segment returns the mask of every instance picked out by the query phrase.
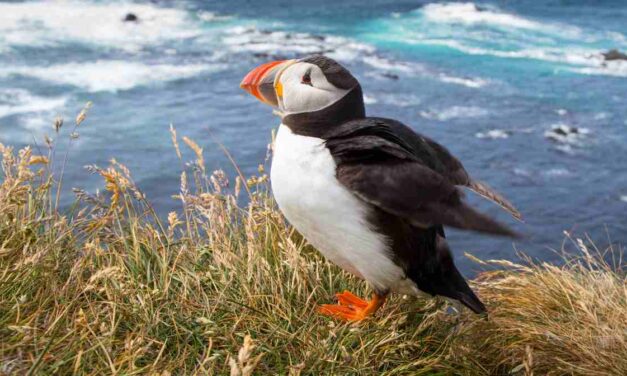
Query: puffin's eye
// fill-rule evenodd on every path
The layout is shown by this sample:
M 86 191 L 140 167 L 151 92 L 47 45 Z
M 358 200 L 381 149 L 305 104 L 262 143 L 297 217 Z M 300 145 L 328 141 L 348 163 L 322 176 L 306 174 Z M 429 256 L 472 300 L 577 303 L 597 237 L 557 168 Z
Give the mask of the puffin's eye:
M 311 86 L 312 86 L 311 77 L 310 72 L 306 72 L 301 79 L 301 83 L 304 84 Z

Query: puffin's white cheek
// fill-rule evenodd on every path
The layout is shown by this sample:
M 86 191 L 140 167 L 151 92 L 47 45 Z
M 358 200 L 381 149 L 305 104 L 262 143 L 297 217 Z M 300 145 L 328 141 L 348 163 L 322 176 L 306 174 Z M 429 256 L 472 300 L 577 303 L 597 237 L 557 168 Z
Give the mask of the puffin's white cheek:
M 326 91 L 303 85 L 297 90 L 289 90 L 285 92 L 283 98 L 285 110 L 293 113 L 306 112 L 313 112 L 328 106 L 332 103 L 332 100 Z

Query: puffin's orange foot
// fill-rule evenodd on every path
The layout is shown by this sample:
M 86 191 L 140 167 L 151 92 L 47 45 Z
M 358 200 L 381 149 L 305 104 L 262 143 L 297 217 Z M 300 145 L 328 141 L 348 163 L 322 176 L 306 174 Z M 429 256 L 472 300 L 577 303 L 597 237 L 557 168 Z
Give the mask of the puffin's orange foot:
M 343 293 L 337 293 L 338 303 L 337 305 L 327 304 L 323 305 L 318 309 L 321 314 L 349 321 L 361 321 L 374 313 L 382 305 L 385 300 L 385 296 L 374 294 L 372 300 L 366 301 L 356 296 L 348 291 L 344 291 Z

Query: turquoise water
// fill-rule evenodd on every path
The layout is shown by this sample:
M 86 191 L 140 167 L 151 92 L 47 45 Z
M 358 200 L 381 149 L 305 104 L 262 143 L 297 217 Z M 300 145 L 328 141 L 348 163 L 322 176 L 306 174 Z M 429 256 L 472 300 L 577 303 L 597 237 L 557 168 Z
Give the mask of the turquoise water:
M 202 144 L 210 169 L 234 170 L 213 140 L 220 140 L 231 152 L 245 172 L 252 173 L 264 161 L 271 130 L 279 124 L 276 117 L 238 88 L 239 81 L 250 68 L 269 60 L 323 52 L 347 66 L 363 84 L 369 114 L 399 119 L 447 146 L 462 160 L 470 172 L 507 195 L 522 211 L 526 224 L 511 224 L 530 237 L 514 246 L 544 260 L 556 258 L 550 249 L 561 247 L 565 230 L 581 237 L 587 232 L 601 246 L 627 242 L 627 61 L 604 62 L 601 53 L 613 48 L 627 52 L 627 2 L 621 1 L 495 1 L 478 3 L 409 1 L 322 1 L 297 4 L 285 1 L 173 2 L 126 2 L 64 1 L 0 2 L 0 142 L 17 146 L 41 142 L 46 134 L 53 136 L 52 120 L 59 115 L 70 121 L 88 99 L 95 103 L 71 150 L 65 202 L 71 202 L 70 186 L 96 191 L 103 183 L 83 170 L 85 164 L 105 165 L 113 157 L 130 167 L 138 183 L 163 214 L 178 207 L 171 195 L 177 193 L 180 165 L 170 144 L 169 125 Z M 466 251 L 482 257 L 515 257 L 512 241 L 451 231 L 451 244 L 458 257 Z M 468 195 L 471 201 L 504 221 L 510 221 L 499 209 Z M 140 17 L 137 23 L 121 22 L 129 11 Z M 463 270 L 470 272 L 474 266 L 460 258 Z M 579 131 L 566 137 L 554 128 Z

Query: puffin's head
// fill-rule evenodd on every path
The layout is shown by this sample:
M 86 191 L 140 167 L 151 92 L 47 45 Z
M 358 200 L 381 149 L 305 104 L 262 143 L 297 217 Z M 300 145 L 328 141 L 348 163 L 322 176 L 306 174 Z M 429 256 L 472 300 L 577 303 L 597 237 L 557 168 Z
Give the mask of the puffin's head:
M 309 119 L 323 116 L 327 119 L 344 120 L 364 116 L 363 99 L 360 84 L 348 70 L 332 59 L 319 55 L 315 55 L 300 59 L 269 62 L 254 69 L 247 74 L 239 86 L 263 102 L 274 107 L 281 116 L 285 122 L 286 118 L 294 120 L 306 114 Z M 336 119 L 339 114 L 342 119 Z

